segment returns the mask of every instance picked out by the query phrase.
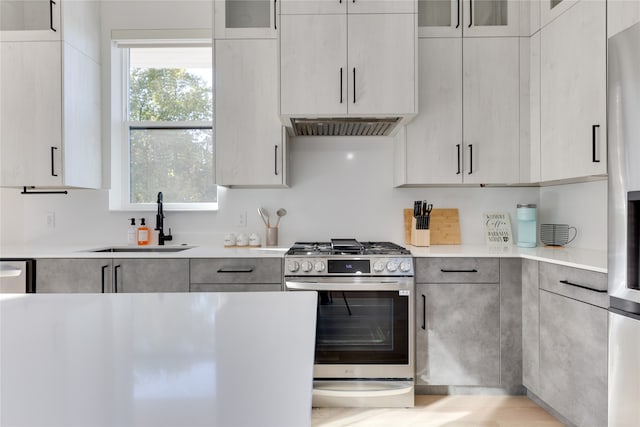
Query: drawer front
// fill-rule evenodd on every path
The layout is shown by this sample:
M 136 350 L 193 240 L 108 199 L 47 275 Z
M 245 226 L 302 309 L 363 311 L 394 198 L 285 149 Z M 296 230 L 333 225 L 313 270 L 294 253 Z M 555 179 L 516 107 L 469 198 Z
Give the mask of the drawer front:
M 270 283 L 258 284 L 250 284 L 237 283 L 233 284 L 190 284 L 190 292 L 259 292 L 278 291 L 282 291 L 282 287 L 281 284 Z
M 267 283 L 276 284 L 282 284 L 282 260 L 278 258 L 226 258 L 222 259 L 191 259 L 190 272 L 191 275 L 190 280 L 190 284 L 263 284 Z
M 416 267 L 416 283 L 499 283 L 499 259 L 495 258 L 417 258 L 415 263 Z
M 604 308 L 608 308 L 607 281 L 607 274 L 549 263 L 541 262 L 539 267 L 540 289 L 546 290 L 555 293 Z

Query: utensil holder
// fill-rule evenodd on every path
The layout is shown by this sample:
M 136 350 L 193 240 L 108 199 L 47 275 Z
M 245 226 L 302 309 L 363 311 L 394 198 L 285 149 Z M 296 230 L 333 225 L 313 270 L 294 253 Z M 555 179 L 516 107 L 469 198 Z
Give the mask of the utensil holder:
M 278 245 L 278 228 L 276 227 L 267 227 L 266 232 L 266 246 L 269 247 L 273 247 Z
M 411 240 L 411 245 L 419 247 L 426 247 L 430 246 L 430 229 L 416 229 L 416 219 L 414 218 L 412 219 Z

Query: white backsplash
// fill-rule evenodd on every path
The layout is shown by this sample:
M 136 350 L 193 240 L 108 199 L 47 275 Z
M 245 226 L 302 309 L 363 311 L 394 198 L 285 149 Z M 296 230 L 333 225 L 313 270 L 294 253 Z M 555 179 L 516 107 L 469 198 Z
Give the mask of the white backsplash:
M 606 250 L 606 181 L 539 188 L 532 187 L 468 188 L 451 187 L 429 188 L 393 188 L 393 150 L 390 138 L 334 138 L 308 137 L 295 139 L 291 145 L 291 189 L 221 189 L 219 195 L 220 210 L 216 212 L 167 212 L 166 226 L 171 227 L 176 243 L 207 244 L 221 245 L 223 235 L 229 232 L 260 232 L 264 238 L 264 227 L 257 213 L 257 207 L 264 206 L 272 213 L 279 207 L 287 208 L 288 214 L 280 221 L 279 244 L 286 247 L 297 240 L 323 240 L 332 237 L 353 237 L 363 240 L 388 240 L 404 243 L 402 208 L 412 208 L 414 199 L 428 199 L 435 207 L 460 209 L 462 244 L 485 244 L 481 214 L 490 211 L 506 211 L 510 213 L 515 238 L 516 233 L 516 203 L 537 203 L 539 207 L 539 222 L 565 222 L 579 227 L 578 237 L 572 246 Z M 17 243 L 101 244 L 126 244 L 127 218 L 145 216 L 149 225 L 154 226 L 154 213 L 109 212 L 107 191 L 73 190 L 67 195 L 19 196 L 19 190 L 1 189 L 0 241 L 3 245 Z M 236 216 L 247 211 L 247 227 L 235 227 Z M 46 219 L 48 212 L 55 212 L 55 228 L 48 227 Z

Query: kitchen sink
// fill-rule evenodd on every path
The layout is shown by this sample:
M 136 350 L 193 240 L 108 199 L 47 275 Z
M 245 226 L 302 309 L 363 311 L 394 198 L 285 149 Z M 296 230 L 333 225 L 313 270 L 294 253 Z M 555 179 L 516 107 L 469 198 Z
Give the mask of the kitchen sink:
M 152 247 L 113 247 L 91 250 L 87 252 L 104 253 L 144 253 L 149 252 L 166 253 L 179 252 L 193 248 L 193 246 L 156 246 Z

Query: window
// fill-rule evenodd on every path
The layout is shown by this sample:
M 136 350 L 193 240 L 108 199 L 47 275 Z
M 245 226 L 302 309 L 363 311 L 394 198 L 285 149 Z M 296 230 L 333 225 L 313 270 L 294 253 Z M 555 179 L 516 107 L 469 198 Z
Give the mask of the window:
M 122 44 L 118 47 L 122 71 L 122 133 L 115 138 L 116 153 L 112 153 L 112 161 L 119 163 L 112 168 L 112 193 L 110 203 L 112 209 L 128 209 L 141 210 L 154 209 L 158 191 L 162 191 L 166 208 L 170 210 L 217 210 L 217 187 L 215 183 L 214 139 L 213 135 L 212 48 L 208 46 L 165 44 L 154 45 L 148 41 L 141 45 Z

